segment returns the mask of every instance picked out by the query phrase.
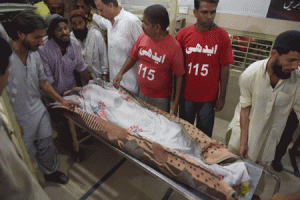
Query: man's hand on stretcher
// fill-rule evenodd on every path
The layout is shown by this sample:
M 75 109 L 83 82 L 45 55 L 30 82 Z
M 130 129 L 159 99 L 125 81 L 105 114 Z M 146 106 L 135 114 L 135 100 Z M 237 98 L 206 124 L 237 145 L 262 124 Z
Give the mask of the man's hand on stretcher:
M 113 83 L 114 87 L 117 89 L 119 89 L 120 83 L 122 79 L 122 75 L 120 73 L 114 78 Z
M 245 159 L 245 157 L 248 161 L 249 159 L 249 158 L 247 154 L 248 147 L 246 146 L 248 145 L 240 145 L 238 150 L 237 150 L 236 154 L 242 158 L 240 159 Z
M 71 110 L 72 110 L 76 107 L 81 107 L 79 102 L 78 102 L 67 100 L 64 99 L 61 103 L 60 101 L 61 104 Z

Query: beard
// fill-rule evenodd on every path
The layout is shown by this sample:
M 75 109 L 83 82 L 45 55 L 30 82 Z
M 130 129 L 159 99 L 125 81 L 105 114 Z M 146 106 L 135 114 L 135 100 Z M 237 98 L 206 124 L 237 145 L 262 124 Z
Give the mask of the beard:
M 87 37 L 88 31 L 87 27 L 83 28 L 85 29 L 81 29 L 73 30 L 73 32 L 76 38 L 82 41 Z
M 24 37 L 26 38 L 22 41 L 24 42 L 22 43 L 25 48 L 30 51 L 37 51 L 39 46 L 41 45 L 37 45 L 33 46 L 27 39 L 27 37 Z
M 276 76 L 281 79 L 286 79 L 290 78 L 291 74 L 292 73 L 286 73 L 282 71 L 282 65 L 280 64 L 278 58 L 272 66 L 273 71 Z
M 67 40 L 63 40 L 59 39 L 55 36 L 54 35 L 53 39 L 59 46 L 63 48 L 67 48 L 70 44 L 70 35 Z

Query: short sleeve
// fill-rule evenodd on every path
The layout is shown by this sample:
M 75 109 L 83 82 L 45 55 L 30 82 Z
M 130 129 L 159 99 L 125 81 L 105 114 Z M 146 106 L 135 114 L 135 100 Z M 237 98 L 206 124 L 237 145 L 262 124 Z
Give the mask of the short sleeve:
M 140 42 L 145 35 L 146 34 L 142 33 L 137 40 L 131 49 L 129 53 L 129 57 L 130 57 L 134 60 L 136 61 L 139 60 L 138 54 L 139 48 L 138 50 L 140 43 Z
M 184 63 L 184 58 L 183 53 L 181 47 L 179 43 L 178 42 L 176 48 L 172 61 L 173 61 L 172 64 L 172 68 L 175 75 L 178 76 L 185 74 Z
M 228 33 L 224 30 L 223 35 L 223 43 L 220 53 L 220 64 L 223 65 L 228 65 L 233 63 L 234 61 L 232 50 L 231 43 Z

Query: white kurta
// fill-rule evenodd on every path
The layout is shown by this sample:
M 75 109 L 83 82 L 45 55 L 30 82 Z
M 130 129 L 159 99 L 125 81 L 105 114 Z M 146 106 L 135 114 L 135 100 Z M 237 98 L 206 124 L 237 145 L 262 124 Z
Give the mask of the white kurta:
M 137 40 L 139 36 L 143 31 L 141 27 L 142 23 L 136 16 L 122 9 L 120 13 L 114 18 L 115 22 L 113 26 L 110 20 L 105 19 L 101 16 L 96 14 L 93 15 L 93 19 L 102 29 L 107 30 L 108 44 L 108 50 L 109 72 L 109 76 L 111 83 L 117 75 L 128 57 L 128 54 L 134 44 Z M 134 67 L 127 72 L 127 73 L 123 75 L 123 78 L 120 84 L 121 86 L 134 93 L 137 94 L 139 90 L 138 88 L 137 77 L 136 72 L 138 63 L 136 63 Z
M 236 108 L 234 117 L 228 128 L 233 128 L 228 148 L 232 151 L 234 151 L 238 149 L 240 142 L 240 115 L 241 107 L 245 108 L 246 107 L 251 106 L 250 115 L 250 120 L 248 136 L 248 155 L 253 162 L 259 162 L 263 164 L 270 162 L 274 159 L 276 146 L 279 142 L 283 131 L 285 127 L 287 119 L 293 107 L 300 120 L 300 74 L 298 70 L 293 72 L 292 73 L 289 79 L 279 81 L 275 88 L 272 88 L 269 75 L 266 70 L 268 59 L 256 62 L 251 65 L 241 74 L 239 83 L 241 92 L 240 101 Z
M 95 78 L 101 78 L 103 74 L 104 75 L 108 75 L 108 70 L 109 70 L 108 66 L 107 51 L 106 45 L 102 35 L 95 25 L 89 25 L 88 28 L 87 38 L 82 41 L 78 39 L 77 39 L 80 44 L 82 48 L 82 52 L 85 63 L 90 71 L 94 79 Z M 71 32 L 71 36 L 75 36 L 73 32 Z

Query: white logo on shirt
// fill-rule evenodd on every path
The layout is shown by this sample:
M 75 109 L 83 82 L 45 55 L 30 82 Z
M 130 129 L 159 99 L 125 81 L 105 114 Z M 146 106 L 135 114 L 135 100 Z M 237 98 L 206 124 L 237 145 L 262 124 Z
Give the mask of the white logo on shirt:
M 186 54 L 191 54 L 192 52 L 205 53 L 208 55 L 206 56 L 211 56 L 212 54 L 216 54 L 218 46 L 219 45 L 214 45 L 216 46 L 211 48 L 213 49 L 209 49 L 207 45 L 206 45 L 204 50 L 200 44 L 196 44 L 198 45 L 195 47 L 190 47 L 186 48 Z
M 150 48 L 148 51 L 140 49 L 139 55 L 140 54 L 142 56 L 144 55 L 149 57 L 149 58 L 154 60 L 156 65 L 157 64 L 160 63 L 158 62 L 164 63 L 165 57 L 167 55 L 165 55 L 158 57 L 156 51 L 154 56 L 153 54 L 152 56 L 152 51 Z

